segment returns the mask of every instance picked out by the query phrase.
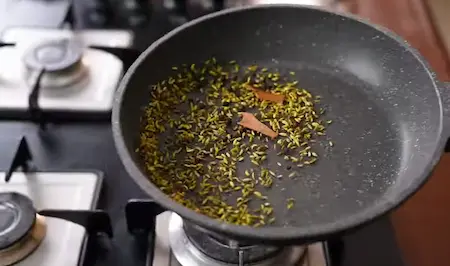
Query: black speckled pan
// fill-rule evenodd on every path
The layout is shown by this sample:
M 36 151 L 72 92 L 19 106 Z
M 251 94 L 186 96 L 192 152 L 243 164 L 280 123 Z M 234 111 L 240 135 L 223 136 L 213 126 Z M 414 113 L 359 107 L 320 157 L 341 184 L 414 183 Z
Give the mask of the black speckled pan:
M 150 46 L 126 73 L 115 98 L 112 121 L 115 141 L 122 160 L 132 178 L 154 199 L 166 208 L 176 212 L 189 221 L 208 230 L 240 240 L 287 243 L 319 240 L 369 221 L 396 207 L 424 184 L 440 157 L 449 134 L 448 113 L 450 85 L 440 82 L 417 52 L 404 41 L 392 33 L 354 17 L 296 5 L 272 5 L 227 10 L 206 16 L 186 24 L 169 33 Z M 327 109 L 327 117 L 333 121 L 326 133 L 336 145 L 330 150 L 321 151 L 322 157 L 314 166 L 301 169 L 297 178 L 279 180 L 268 195 L 277 213 L 277 224 L 269 227 L 255 228 L 225 224 L 194 212 L 174 202 L 150 182 L 143 172 L 142 163 L 134 151 L 138 143 L 142 108 L 150 101 L 148 86 L 167 77 L 174 65 L 201 62 L 213 56 L 222 61 L 236 60 L 242 65 L 255 63 L 259 65 L 296 71 L 299 85 L 323 97 L 322 102 Z M 286 197 L 295 197 L 295 207 L 286 212 Z

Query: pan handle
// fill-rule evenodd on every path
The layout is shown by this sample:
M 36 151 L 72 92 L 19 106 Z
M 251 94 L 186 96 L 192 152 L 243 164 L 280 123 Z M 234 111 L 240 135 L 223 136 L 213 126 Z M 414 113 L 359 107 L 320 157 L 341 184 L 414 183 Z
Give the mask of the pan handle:
M 439 82 L 438 85 L 439 90 L 443 107 L 443 137 L 447 139 L 445 148 L 445 152 L 450 152 L 450 141 L 447 141 L 450 137 L 450 82 Z

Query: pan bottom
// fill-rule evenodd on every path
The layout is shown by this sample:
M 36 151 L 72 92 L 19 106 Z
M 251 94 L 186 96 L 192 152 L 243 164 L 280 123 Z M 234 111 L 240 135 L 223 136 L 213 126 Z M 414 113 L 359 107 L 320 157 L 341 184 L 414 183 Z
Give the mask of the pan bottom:
M 405 135 L 395 113 L 386 108 L 389 102 L 380 100 L 380 88 L 363 79 L 344 70 L 291 64 L 272 61 L 268 63 L 257 62 L 258 67 L 276 68 L 279 73 L 295 72 L 293 79 L 298 81 L 300 88 L 308 90 L 315 96 L 321 96 L 319 106 L 326 111 L 321 120 L 333 122 L 326 128 L 326 135 L 319 138 L 311 146 L 318 155 L 318 161 L 312 165 L 302 166 L 286 161 L 272 149 L 267 152 L 267 158 L 260 166 L 275 172 L 277 177 L 270 188 L 262 188 L 261 193 L 268 197 L 268 201 L 273 208 L 275 220 L 269 227 L 301 227 L 317 224 L 327 224 L 360 212 L 370 207 L 383 196 L 396 179 L 405 150 L 402 139 Z M 244 176 L 244 171 L 255 167 L 248 159 L 237 164 L 237 176 Z M 238 194 L 229 194 L 223 198 L 230 204 L 236 202 Z M 287 207 L 287 198 L 296 199 L 293 208 Z M 257 207 L 262 203 L 257 200 L 250 202 L 249 208 Z
M 395 105 L 380 95 L 380 88 L 344 70 L 316 68 L 310 66 L 293 68 L 287 63 L 285 70 L 281 62 L 277 67 L 282 71 L 294 71 L 301 87 L 322 98 L 320 106 L 327 110 L 322 119 L 334 121 L 327 128 L 325 137 L 319 140 L 313 148 L 318 150 L 319 159 L 316 164 L 307 167 L 297 168 L 293 165 L 283 163 L 282 167 L 277 165 L 276 155 L 268 156 L 268 168 L 287 177 L 293 170 L 297 174 L 292 178 L 276 179 L 272 188 L 265 192 L 274 207 L 276 221 L 273 226 L 292 227 L 326 223 L 330 223 L 359 212 L 371 206 L 386 193 L 387 189 L 393 185 L 397 177 L 408 144 L 402 141 L 407 135 L 398 116 L 389 106 Z M 294 208 L 287 210 L 285 199 L 293 197 L 296 201 Z M 333 142 L 333 146 L 328 145 L 329 141 Z
M 183 225 L 183 219 L 178 215 L 172 212 L 169 224 L 169 239 L 171 248 L 176 259 L 182 265 L 209 266 L 220 266 L 239 265 L 239 258 L 242 259 L 243 265 L 250 264 L 254 266 L 268 266 L 275 265 L 294 266 L 300 263 L 306 253 L 306 248 L 303 246 L 289 246 L 281 248 L 272 249 L 272 252 L 267 253 L 266 256 L 262 257 L 258 260 L 247 260 L 253 255 L 251 250 L 246 249 L 245 247 L 232 249 L 228 247 L 228 254 L 234 253 L 232 257 L 222 257 L 226 254 L 217 254 L 205 253 L 204 250 L 198 248 L 191 239 L 187 235 Z M 263 249 L 266 247 L 259 247 L 255 246 L 252 248 Z M 217 259 L 215 255 L 223 256 Z M 224 251 L 223 247 L 221 250 Z

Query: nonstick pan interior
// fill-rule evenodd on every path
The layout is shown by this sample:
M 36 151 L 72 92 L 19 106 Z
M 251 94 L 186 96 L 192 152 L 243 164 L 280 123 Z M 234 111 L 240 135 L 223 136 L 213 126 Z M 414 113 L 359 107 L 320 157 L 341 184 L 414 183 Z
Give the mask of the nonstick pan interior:
M 441 130 L 441 114 L 438 95 L 431 76 L 414 52 L 393 36 L 353 19 L 319 10 L 295 6 L 264 6 L 222 12 L 218 15 L 208 16 L 178 29 L 157 42 L 144 53 L 128 72 L 123 81 L 116 100 L 113 113 L 113 129 L 119 153 L 130 174 L 147 193 L 163 205 L 173 210 L 194 223 L 212 230 L 243 238 L 275 240 L 286 239 L 313 238 L 336 232 L 369 220 L 396 206 L 422 184 L 435 162 L 432 158 L 437 151 Z M 320 158 L 317 164 L 297 170 L 296 178 L 275 180 L 273 188 L 265 192 L 276 211 L 277 224 L 264 228 L 239 227 L 221 223 L 190 211 L 172 201 L 155 188 L 145 176 L 140 158 L 134 151 L 138 144 L 142 107 L 151 101 L 148 86 L 168 77 L 172 66 L 187 63 L 199 63 L 213 56 L 222 61 L 237 60 L 240 65 L 256 64 L 263 67 L 276 68 L 282 72 L 294 70 L 301 86 L 322 97 L 322 104 L 327 109 L 326 118 L 335 121 L 327 128 L 327 135 L 322 141 L 332 140 L 335 144 L 333 148 L 319 147 Z M 285 206 L 288 196 L 296 199 L 295 207 L 288 211 Z M 269 168 L 277 168 L 276 161 L 269 156 Z

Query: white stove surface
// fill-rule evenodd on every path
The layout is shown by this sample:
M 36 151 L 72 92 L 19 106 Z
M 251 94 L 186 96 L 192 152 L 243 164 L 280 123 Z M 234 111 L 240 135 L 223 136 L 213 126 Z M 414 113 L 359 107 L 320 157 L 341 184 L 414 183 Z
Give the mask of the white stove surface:
M 193 265 L 182 265 L 177 261 L 172 252 L 170 247 L 169 234 L 169 221 L 173 212 L 167 211 L 157 216 L 156 222 L 154 251 L 153 256 L 153 261 L 148 261 L 147 264 L 149 266 L 195 266 Z M 304 261 L 300 262 L 298 266 L 327 266 L 323 245 L 320 241 L 319 243 L 312 244 L 307 246 L 307 253 L 305 257 Z M 280 265 L 273 265 L 276 266 L 282 266 Z
M 9 183 L 5 183 L 4 178 L 5 174 L 3 171 L 0 175 L 0 192 L 7 192 L 12 191 L 24 194 L 31 198 L 37 210 L 46 209 L 61 209 L 84 210 L 94 209 L 97 202 L 101 185 L 102 177 L 99 173 L 87 172 L 80 173 L 76 172 L 62 172 L 64 173 L 50 172 L 22 173 L 18 172 L 13 174 Z M 61 219 L 45 217 L 45 221 L 47 225 L 47 231 L 46 235 L 41 243 L 34 252 L 20 262 L 14 265 L 21 266 L 77 266 L 84 251 L 85 240 L 86 236 L 85 229 L 81 226 Z
M 8 46 L 0 48 L 0 110 L 28 110 L 28 97 L 31 91 L 30 76 L 34 76 L 24 65 L 22 58 L 29 47 L 46 40 L 56 40 L 66 38 L 78 38 L 86 47 L 83 55 L 82 62 L 84 73 L 79 81 L 63 87 L 45 87 L 53 79 L 50 74 L 44 74 L 38 104 L 44 110 L 78 112 L 107 112 L 111 111 L 114 94 L 123 73 L 123 62 L 114 55 L 100 50 L 87 48 L 86 38 L 80 37 L 73 32 L 66 30 L 49 30 L 36 28 L 29 32 L 19 29 L 5 32 L 2 37 L 2 42 L 16 43 L 16 46 Z M 127 45 L 126 38 L 120 37 L 117 41 L 118 46 Z
M 114 30 L 92 29 L 76 30 L 76 31 L 65 29 L 39 28 L 33 27 L 11 27 L 0 33 L 0 40 L 5 43 L 20 43 L 27 42 L 31 40 L 38 40 L 42 38 L 52 38 L 55 36 L 59 36 L 67 38 L 74 37 L 82 41 L 86 45 L 91 45 L 111 47 L 126 48 L 131 47 L 134 39 L 133 33 L 131 31 L 123 30 Z

